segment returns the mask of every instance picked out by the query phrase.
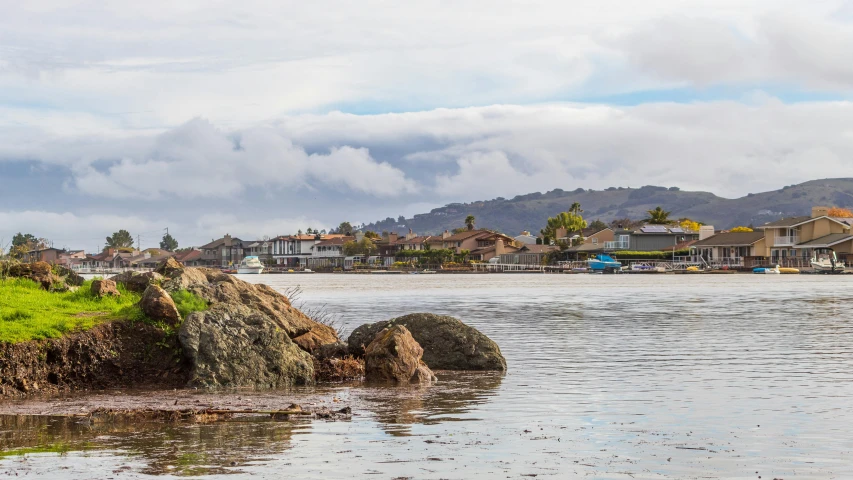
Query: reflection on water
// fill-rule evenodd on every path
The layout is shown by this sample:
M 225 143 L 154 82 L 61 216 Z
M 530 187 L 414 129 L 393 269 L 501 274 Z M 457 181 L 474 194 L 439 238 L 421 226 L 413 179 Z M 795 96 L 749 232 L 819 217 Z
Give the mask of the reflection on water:
M 19 417 L 3 415 L 0 419 L 0 446 L 7 458 L 16 458 L 30 452 L 40 453 L 54 452 L 66 456 L 72 453 L 97 450 L 110 451 L 133 459 L 141 466 L 135 471 L 150 475 L 204 475 L 216 473 L 240 473 L 244 466 L 283 452 L 290 447 L 291 438 L 295 431 L 308 429 L 309 425 L 251 419 L 237 419 L 208 424 L 182 424 L 116 419 L 105 422 L 92 422 L 81 418 L 23 416 Z
M 318 478 L 517 478 L 524 475 L 557 478 L 853 478 L 853 435 L 848 427 L 853 423 L 853 277 L 727 275 L 723 276 L 457 275 L 364 276 L 318 275 L 247 276 L 280 289 L 301 284 L 305 301 L 339 313 L 347 328 L 420 310 L 453 315 L 485 332 L 499 344 L 510 366 L 506 375 L 438 372 L 439 384 L 426 388 L 384 388 L 342 385 L 303 391 L 328 392 L 356 411 L 352 421 L 299 424 L 229 421 L 212 425 L 74 425 L 65 420 L 2 419 L 2 448 L 71 443 L 86 446 L 63 455 L 50 453 L 0 458 L 0 475 L 22 473 L 41 478 L 89 478 L 92 471 L 126 479 L 143 472 L 165 476 L 207 474 L 210 479 L 233 471 L 265 477 Z

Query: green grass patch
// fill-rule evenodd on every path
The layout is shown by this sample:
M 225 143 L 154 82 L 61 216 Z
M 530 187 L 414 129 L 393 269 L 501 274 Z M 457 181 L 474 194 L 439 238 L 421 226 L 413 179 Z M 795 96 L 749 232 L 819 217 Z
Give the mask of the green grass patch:
M 203 311 L 208 309 L 208 305 L 207 301 L 193 293 L 185 290 L 179 290 L 170 294 L 182 318 L 186 318 L 190 314 L 197 311 Z
M 134 320 L 145 320 L 144 316 L 137 305 L 141 296 L 118 286 L 121 296 L 99 298 L 90 292 L 91 281 L 86 282 L 75 292 L 49 292 L 42 290 L 38 284 L 26 279 L 8 279 L 0 280 L 0 342 L 13 343 L 46 338 L 56 338 L 66 334 L 89 329 L 103 322 L 123 318 Z
M 78 445 L 74 445 L 67 443 L 53 443 L 31 447 L 27 447 L 4 451 L 0 451 L 0 459 L 16 456 L 22 456 L 30 454 L 53 453 L 61 456 L 66 454 L 71 451 L 84 451 L 93 448 L 93 445 L 87 442 Z

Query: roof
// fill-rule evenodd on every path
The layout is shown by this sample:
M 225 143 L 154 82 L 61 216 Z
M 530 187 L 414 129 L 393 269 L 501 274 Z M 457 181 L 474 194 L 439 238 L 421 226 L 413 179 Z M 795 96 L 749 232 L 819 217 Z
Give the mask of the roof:
M 395 244 L 421 244 L 429 240 L 432 236 L 417 236 L 410 239 L 405 239 L 405 238 L 397 240 Z
M 758 228 L 762 229 L 764 228 L 793 227 L 805 224 L 818 219 L 827 219 L 846 226 L 850 226 L 853 225 L 853 219 L 844 217 L 839 217 L 821 216 L 817 217 L 803 216 L 791 217 L 768 223 L 758 227 Z
M 225 243 L 225 237 L 215 240 L 207 244 L 200 247 L 202 249 L 210 249 L 217 248 Z M 237 237 L 231 237 L 232 244 L 241 244 L 244 242 Z
M 694 247 L 732 246 L 749 246 L 756 243 L 765 237 L 764 231 L 754 231 L 752 232 L 735 232 L 719 233 L 705 239 L 697 241 L 690 246 Z
M 177 253 L 175 259 L 181 262 L 184 262 L 197 260 L 201 258 L 202 254 L 201 250 L 193 249 L 188 251 Z
M 810 248 L 829 247 L 853 239 L 853 235 L 845 233 L 837 233 L 828 235 L 795 245 L 794 248 Z
M 515 240 L 513 238 L 503 234 L 484 229 L 477 230 L 473 230 L 461 232 L 440 240 L 445 241 L 462 241 L 469 238 L 480 236 L 497 236 L 507 238 L 511 240 Z
M 581 232 L 584 237 L 589 237 L 597 234 L 607 230 L 611 230 L 610 227 L 598 228 L 594 228 L 590 227 L 585 229 Z
M 534 244 L 529 244 L 523 246 L 518 252 L 539 254 L 540 253 L 547 253 L 555 250 L 560 247 L 548 245 Z
M 568 248 L 567 251 L 576 252 L 599 251 L 604 249 L 604 242 L 594 243 L 590 242 L 586 242 L 580 245 L 576 245 Z
M 354 240 L 354 237 L 346 237 L 340 236 L 342 237 L 338 237 L 322 240 L 313 246 L 323 246 L 342 245 L 347 242 Z

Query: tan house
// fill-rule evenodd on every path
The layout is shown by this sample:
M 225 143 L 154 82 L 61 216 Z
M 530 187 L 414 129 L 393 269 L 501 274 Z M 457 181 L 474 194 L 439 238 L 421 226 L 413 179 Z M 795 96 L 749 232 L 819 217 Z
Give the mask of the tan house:
M 470 260 L 486 261 L 503 254 L 515 252 L 520 248 L 512 237 L 499 233 L 483 229 L 465 231 L 455 234 L 445 231 L 441 237 L 430 237 L 427 243 L 433 248 L 452 249 L 459 255 L 464 250 L 468 250 Z
M 807 266 L 814 253 L 815 248 L 832 248 L 841 259 L 853 255 L 853 234 L 850 229 L 853 224 L 853 218 L 835 217 L 828 216 L 829 207 L 819 206 L 812 208 L 812 214 L 808 216 L 786 218 L 778 221 L 768 223 L 757 228 L 764 232 L 765 238 L 764 250 L 762 256 L 769 258 L 770 262 L 786 266 Z
M 699 256 L 705 264 L 716 267 L 726 266 L 731 267 L 740 267 L 763 263 L 765 256 L 766 248 L 765 235 L 763 231 L 755 231 L 751 232 L 730 232 L 720 233 L 694 242 L 689 246 L 693 256 L 698 257 L 693 261 L 700 261 Z

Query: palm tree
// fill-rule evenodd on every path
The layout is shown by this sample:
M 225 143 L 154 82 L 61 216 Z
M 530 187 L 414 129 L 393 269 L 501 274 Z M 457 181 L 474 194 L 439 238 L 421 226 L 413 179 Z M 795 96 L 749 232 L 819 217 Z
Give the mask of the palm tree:
M 473 230 L 475 225 L 476 220 L 474 216 L 472 215 L 468 215 L 465 219 L 465 223 L 469 231 Z
M 652 210 L 647 211 L 649 218 L 646 218 L 644 221 L 650 224 L 658 224 L 662 225 L 670 223 L 668 218 L 671 213 L 672 212 L 663 210 L 662 207 L 659 206 Z
M 573 202 L 569 210 L 568 211 L 576 215 L 578 215 L 584 211 L 581 208 L 581 204 L 578 202 Z

